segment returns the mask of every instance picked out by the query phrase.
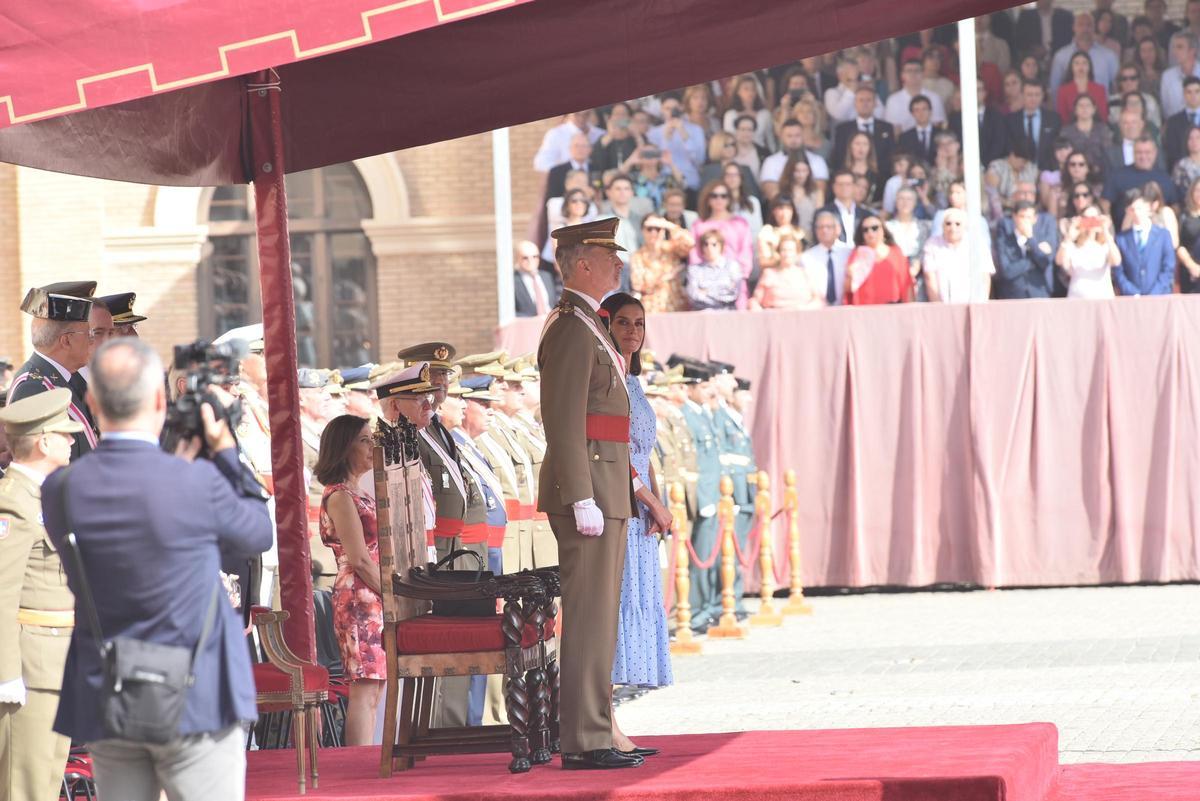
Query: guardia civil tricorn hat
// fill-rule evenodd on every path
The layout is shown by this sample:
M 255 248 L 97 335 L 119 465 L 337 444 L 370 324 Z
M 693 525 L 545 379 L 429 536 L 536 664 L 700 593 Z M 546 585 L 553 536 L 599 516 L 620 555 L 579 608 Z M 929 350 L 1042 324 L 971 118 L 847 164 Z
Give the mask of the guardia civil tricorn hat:
M 617 217 L 602 219 L 558 228 L 551 233 L 551 237 L 556 240 L 558 248 L 578 245 L 593 245 L 623 252 L 627 249 L 616 242 L 615 237 L 620 221 Z
M 92 302 L 91 297 L 96 287 L 96 282 L 60 282 L 30 289 L 21 304 L 20 310 L 36 318 L 47 319 L 63 322 L 76 322 L 87 321 L 91 310 Z

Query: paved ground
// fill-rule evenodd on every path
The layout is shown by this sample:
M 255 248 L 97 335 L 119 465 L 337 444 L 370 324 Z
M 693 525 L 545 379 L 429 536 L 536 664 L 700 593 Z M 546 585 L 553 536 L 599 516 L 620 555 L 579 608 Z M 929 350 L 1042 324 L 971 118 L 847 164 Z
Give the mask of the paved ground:
M 950 725 L 1049 721 L 1059 726 L 1061 762 L 1126 762 L 1200 759 L 1200 585 L 851 595 L 811 598 L 812 618 L 789 618 L 782 629 L 753 629 L 744 641 L 705 640 L 703 655 L 674 658 L 676 685 L 621 700 L 618 713 L 623 727 L 632 734 L 667 734 L 759 729 Z

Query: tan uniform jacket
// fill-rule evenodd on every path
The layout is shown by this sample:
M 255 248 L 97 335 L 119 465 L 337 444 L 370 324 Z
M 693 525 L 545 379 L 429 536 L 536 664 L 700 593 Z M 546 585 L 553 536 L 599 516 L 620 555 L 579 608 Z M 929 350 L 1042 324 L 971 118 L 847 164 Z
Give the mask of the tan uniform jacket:
M 460 471 L 459 465 L 447 462 L 426 440 L 424 436 L 418 435 L 418 443 L 421 460 L 431 480 L 437 517 L 450 520 L 460 520 L 467 524 L 482 524 L 486 518 L 486 506 L 481 491 L 474 484 L 473 477 Z M 422 431 L 445 449 L 437 431 L 431 426 Z M 458 480 L 460 477 L 463 485 L 460 491 Z
M 572 515 L 571 503 L 593 497 L 606 518 L 625 519 L 631 516 L 633 496 L 628 442 L 593 440 L 586 437 L 586 415 L 630 416 L 630 405 L 621 370 L 593 332 L 577 315 L 589 317 L 597 330 L 604 333 L 604 324 L 583 298 L 572 292 L 564 292 L 559 308 L 563 310 L 546 331 L 537 351 L 542 380 L 542 417 L 548 446 L 538 482 L 539 490 L 538 509 L 549 514 Z
M 17 617 L 20 609 L 48 612 L 72 612 L 75 600 L 68 587 L 60 560 L 42 525 L 40 489 L 35 482 L 17 470 L 11 469 L 0 481 L 0 682 L 22 677 L 27 688 L 57 691 L 61 688 L 64 664 L 73 628 L 20 624 Z
M 691 519 L 697 515 L 697 487 L 699 474 L 697 457 L 694 440 L 685 418 L 679 408 L 672 403 L 663 403 L 661 408 L 669 437 L 674 447 L 679 474 L 684 484 L 686 505 Z

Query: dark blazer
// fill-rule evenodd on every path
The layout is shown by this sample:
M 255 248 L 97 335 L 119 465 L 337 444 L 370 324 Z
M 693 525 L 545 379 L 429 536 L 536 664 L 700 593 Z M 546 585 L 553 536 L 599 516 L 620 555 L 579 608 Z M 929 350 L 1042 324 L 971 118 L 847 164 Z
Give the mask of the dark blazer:
M 839 238 L 843 241 L 853 245 L 855 232 L 859 223 L 870 213 L 870 209 L 859 203 L 855 208 L 855 218 L 854 220 L 855 230 L 843 231 Z M 822 211 L 828 211 L 832 213 L 841 221 L 841 215 L 834 201 L 818 209 L 818 213 Z
M 1110 176 L 1127 166 L 1124 161 L 1123 140 L 1118 139 L 1117 143 L 1107 148 L 1105 152 L 1106 170 L 1105 174 Z M 1164 157 L 1164 149 L 1160 147 L 1156 158 L 1155 169 L 1167 173 L 1166 161 Z M 1183 140 L 1186 144 L 1186 135 Z
M 530 295 L 521 277 L 522 273 L 514 269 L 514 294 L 515 314 L 519 317 L 529 317 L 536 316 L 536 303 L 534 297 Z M 548 309 L 552 309 L 558 302 L 558 291 L 555 285 L 554 277 L 545 270 L 539 270 L 535 280 L 541 280 L 546 289 Z
M 901 152 L 906 152 L 914 155 L 927 164 L 933 164 L 936 148 L 934 144 L 934 139 L 939 129 L 932 125 L 928 135 L 928 140 L 924 149 L 921 145 L 916 128 L 901 133 L 897 140 L 896 151 Z
M 1042 46 L 1042 34 L 1040 17 L 1035 9 L 1023 9 L 1018 16 L 1013 35 L 1013 59 L 1016 64 L 1022 55 Z M 1051 56 L 1072 39 L 1074 18 L 1071 12 L 1065 9 L 1054 9 L 1051 18 L 1051 49 L 1047 56 Z
M 1116 240 L 1123 262 L 1113 269 L 1113 280 L 1122 296 L 1171 294 L 1176 265 L 1176 255 L 1169 232 L 1163 227 L 1152 225 L 1144 250 L 1138 247 L 1135 230 L 1131 228 L 1117 234 Z
M 891 176 L 891 160 L 896 144 L 895 130 L 891 123 L 879 118 L 874 118 L 872 129 L 877 161 L 880 175 L 884 178 Z M 850 138 L 859 130 L 857 120 L 852 119 L 836 125 L 832 153 L 832 159 L 829 163 L 831 174 L 841 168 L 844 163 L 846 151 Z
M 1054 111 L 1042 109 L 1040 119 L 1040 128 L 1038 136 L 1037 163 L 1039 168 L 1045 170 L 1057 169 L 1057 164 L 1054 155 L 1054 142 L 1062 128 L 1062 122 L 1060 116 Z M 1007 127 L 1007 141 L 1009 146 L 1014 142 L 1026 138 L 1025 121 L 1025 114 L 1023 109 L 1006 115 Z
M 95 440 L 97 430 L 86 402 L 86 382 L 78 373 L 72 374 L 72 382 L 64 380 L 60 372 L 47 360 L 35 352 L 16 371 L 8 392 L 9 403 L 56 388 L 68 388 L 72 393 L 72 402 L 68 411 L 70 418 L 90 428 L 90 432 L 82 431 L 75 434 L 71 454 L 72 461 L 91 451 L 92 447 L 88 434 Z
M 51 540 L 61 553 L 68 528 L 63 507 L 64 495 L 69 493 L 71 522 L 82 553 L 104 637 L 126 636 L 157 643 L 195 647 L 214 587 L 221 587 L 218 572 L 223 565 L 240 564 L 271 547 L 273 529 L 253 474 L 239 462 L 236 449 L 221 451 L 210 461 L 187 462 L 141 441 L 102 440 L 93 452 L 47 478 L 42 489 L 43 518 Z M 219 731 L 237 722 L 256 719 L 255 687 L 241 622 L 221 588 L 216 625 L 194 663 L 195 683 L 188 694 L 180 731 L 182 735 Z M 78 614 L 68 653 L 54 730 L 77 741 L 94 741 L 105 736 L 96 701 L 104 670 L 85 614 Z M 67 560 L 63 560 L 69 586 L 78 597 L 80 580 Z
M 999 299 L 1049 298 L 1054 293 L 1054 260 L 1058 245 L 1057 229 L 1052 223 L 1048 230 L 1039 231 L 1036 224 L 1024 250 L 1018 244 L 1011 216 L 1001 220 L 996 236 L 997 270 L 993 285 L 993 296 Z
M 984 111 L 983 118 L 979 126 L 981 165 L 985 166 L 996 160 L 1007 156 L 1009 147 L 1008 142 L 1007 128 L 1003 114 L 993 107 L 987 107 Z
M 565 180 L 567 175 L 573 168 L 572 163 L 568 161 L 552 167 L 547 174 L 546 195 L 546 199 L 557 197 L 562 197 L 565 193 Z M 587 169 L 590 172 L 592 168 L 589 162 Z
M 1196 127 L 1190 114 L 1185 110 L 1168 117 L 1162 136 L 1162 148 L 1160 152 L 1160 158 L 1165 154 L 1165 171 L 1169 172 L 1173 171 L 1176 164 L 1180 159 L 1187 155 L 1187 138 L 1192 128 Z

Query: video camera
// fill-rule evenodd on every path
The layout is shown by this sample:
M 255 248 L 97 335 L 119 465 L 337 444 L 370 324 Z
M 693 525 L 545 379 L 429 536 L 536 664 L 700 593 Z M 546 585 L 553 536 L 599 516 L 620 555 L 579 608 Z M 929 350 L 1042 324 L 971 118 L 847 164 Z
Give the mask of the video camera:
M 209 389 L 210 385 L 227 386 L 237 382 L 240 360 L 248 353 L 246 343 L 237 340 L 217 345 L 201 339 L 191 344 L 174 346 L 174 371 L 184 371 L 185 385 L 177 398 L 168 404 L 166 418 L 160 441 L 163 450 L 174 453 L 179 442 L 204 436 L 204 426 L 200 411 L 203 404 L 208 402 L 218 420 L 225 419 L 231 432 L 235 432 L 241 420 L 242 410 L 240 403 L 235 402 L 227 406 Z M 206 445 L 200 455 L 210 456 Z M 172 387 L 168 387 L 168 398 L 172 393 Z

